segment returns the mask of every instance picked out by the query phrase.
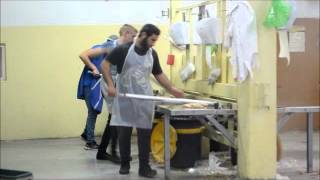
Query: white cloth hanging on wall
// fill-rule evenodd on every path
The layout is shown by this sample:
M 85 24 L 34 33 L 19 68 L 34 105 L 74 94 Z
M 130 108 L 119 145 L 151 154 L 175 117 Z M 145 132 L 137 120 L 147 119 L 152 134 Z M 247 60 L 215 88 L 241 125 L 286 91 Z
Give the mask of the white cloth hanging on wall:
M 280 49 L 278 57 L 281 58 L 286 58 L 288 63 L 286 64 L 288 65 L 290 64 L 290 60 L 289 43 L 288 34 L 287 30 L 278 30 L 279 43 Z
M 230 62 L 232 67 L 233 77 L 237 82 L 242 82 L 246 79 L 249 74 L 252 79 L 253 75 L 253 69 L 258 66 L 256 58 L 258 52 L 256 23 L 256 19 L 254 11 L 251 6 L 247 1 L 237 1 L 227 14 L 227 22 L 225 34 L 224 47 L 230 48 L 232 56 L 231 55 Z

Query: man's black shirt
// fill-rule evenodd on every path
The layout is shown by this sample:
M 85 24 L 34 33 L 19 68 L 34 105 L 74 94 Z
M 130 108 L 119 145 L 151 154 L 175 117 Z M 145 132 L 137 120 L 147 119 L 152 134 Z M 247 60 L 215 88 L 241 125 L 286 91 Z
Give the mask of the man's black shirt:
M 106 59 L 112 64 L 117 66 L 117 70 L 118 74 L 120 74 L 122 70 L 124 63 L 126 57 L 128 53 L 128 51 L 133 42 L 132 42 L 122 45 L 121 45 L 113 49 Z M 153 64 L 152 73 L 154 75 L 158 75 L 162 73 L 162 70 L 160 65 L 159 60 L 157 53 L 153 48 L 152 51 L 152 55 L 154 60 Z M 142 56 L 146 54 L 147 52 L 147 50 L 143 50 L 135 46 L 134 49 L 137 54 Z

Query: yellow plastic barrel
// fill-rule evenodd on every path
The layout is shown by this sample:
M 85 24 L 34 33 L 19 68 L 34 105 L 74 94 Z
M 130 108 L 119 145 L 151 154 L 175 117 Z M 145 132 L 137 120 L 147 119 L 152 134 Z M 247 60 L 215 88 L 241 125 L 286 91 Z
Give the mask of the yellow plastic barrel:
M 164 163 L 164 126 L 163 121 L 158 121 L 156 125 L 155 125 L 151 134 L 151 144 L 150 142 L 151 148 L 151 152 L 154 159 L 159 163 Z M 174 129 L 171 125 L 169 129 L 170 133 L 170 160 L 175 154 L 176 150 L 177 134 L 175 129 Z

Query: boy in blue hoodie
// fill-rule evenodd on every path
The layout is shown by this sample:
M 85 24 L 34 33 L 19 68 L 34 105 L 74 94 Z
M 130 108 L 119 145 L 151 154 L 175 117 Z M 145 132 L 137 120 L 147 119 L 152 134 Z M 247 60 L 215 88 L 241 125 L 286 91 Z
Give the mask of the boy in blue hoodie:
M 115 40 L 110 38 L 102 44 L 93 46 L 92 48 L 85 51 L 81 53 L 79 57 L 85 65 L 79 81 L 78 88 L 77 98 L 80 99 L 85 100 L 88 112 L 85 129 L 81 135 L 82 139 L 86 140 L 86 145 L 85 145 L 87 149 L 98 149 L 97 159 L 101 159 L 105 160 L 107 159 L 111 160 L 106 151 L 107 146 L 109 142 L 110 136 L 116 136 L 116 130 L 112 132 L 113 127 L 110 127 L 108 122 L 106 127 L 103 134 L 100 146 L 96 143 L 94 136 L 94 132 L 97 115 L 101 113 L 103 101 L 100 85 L 100 81 L 105 81 L 100 76 L 101 69 L 100 65 L 107 55 L 111 52 L 113 48 L 119 45 L 131 42 L 136 35 L 137 31 L 133 26 L 126 24 L 121 27 L 119 32 L 120 38 Z M 114 78 L 116 75 L 116 69 L 110 69 L 111 73 Z M 116 157 L 115 150 L 115 144 L 113 147 L 112 154 Z M 108 121 L 111 119 L 111 114 L 109 113 Z M 116 142 L 116 138 L 111 138 L 115 140 L 114 145 Z M 111 108 L 107 110 L 111 113 Z M 113 134 L 109 134 L 113 132 Z

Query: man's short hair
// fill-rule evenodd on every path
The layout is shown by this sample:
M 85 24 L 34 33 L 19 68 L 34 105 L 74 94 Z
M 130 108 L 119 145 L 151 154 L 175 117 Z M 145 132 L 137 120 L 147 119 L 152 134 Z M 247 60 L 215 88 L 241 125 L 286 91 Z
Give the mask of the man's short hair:
M 126 32 L 133 31 L 137 33 L 137 29 L 133 27 L 133 26 L 128 24 L 124 24 L 120 29 L 119 31 L 119 35 L 121 36 Z
M 154 34 L 156 35 L 160 35 L 160 31 L 161 32 L 159 28 L 152 24 L 145 24 L 142 28 L 139 33 L 139 38 L 144 31 L 146 33 L 148 37 Z

